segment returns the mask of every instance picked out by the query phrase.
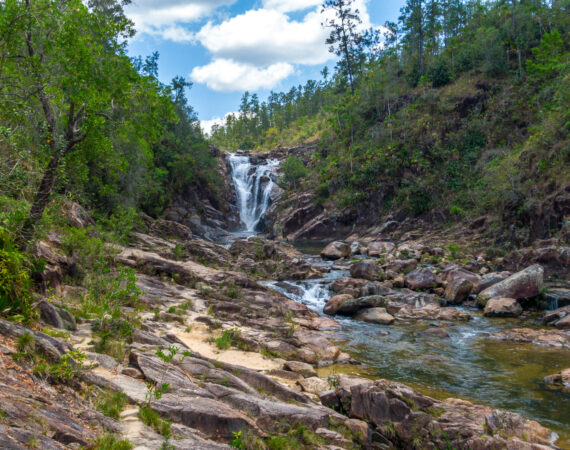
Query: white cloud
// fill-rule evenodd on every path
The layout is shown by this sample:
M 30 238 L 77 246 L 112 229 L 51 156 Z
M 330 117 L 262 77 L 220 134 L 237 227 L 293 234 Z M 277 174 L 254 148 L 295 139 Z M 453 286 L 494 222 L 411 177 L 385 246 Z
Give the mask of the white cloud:
M 226 121 L 226 118 L 231 115 L 237 116 L 240 114 L 237 112 L 230 112 L 221 117 L 215 117 L 209 120 L 204 120 L 200 121 L 200 125 L 202 129 L 205 134 L 210 135 L 213 127 L 215 125 L 224 125 Z
M 328 32 L 321 27 L 322 17 L 316 10 L 307 14 L 302 21 L 293 21 L 285 14 L 276 10 L 261 9 L 250 10 L 245 13 L 232 18 L 218 25 L 208 23 L 197 33 L 196 37 L 204 47 L 213 53 L 215 57 L 235 60 L 257 66 L 264 66 L 281 62 L 286 62 L 292 64 L 322 64 L 331 58 L 324 43 Z
M 213 90 L 229 92 L 232 91 L 243 91 L 248 90 L 253 91 L 263 88 L 270 89 L 293 73 L 294 69 L 292 65 L 284 62 L 269 65 L 266 67 L 257 67 L 250 64 L 238 62 L 228 59 L 216 59 L 208 65 L 194 68 L 191 75 L 192 80 L 198 83 L 203 83 Z
M 136 0 L 125 8 L 128 17 L 134 21 L 136 28 L 139 33 L 154 35 L 166 40 L 172 40 L 178 42 L 189 41 L 193 40 L 193 33 L 192 33 L 180 26 L 180 24 L 187 24 L 209 16 L 219 7 L 233 4 L 236 0 Z
M 263 7 L 266 9 L 274 9 L 283 12 L 290 12 L 303 10 L 317 6 L 321 5 L 322 0 L 263 0 Z

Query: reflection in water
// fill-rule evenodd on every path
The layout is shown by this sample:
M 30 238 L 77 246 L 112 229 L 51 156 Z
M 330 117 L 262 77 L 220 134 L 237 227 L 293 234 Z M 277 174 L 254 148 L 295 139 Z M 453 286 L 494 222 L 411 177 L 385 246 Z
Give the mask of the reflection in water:
M 341 347 L 357 359 L 366 364 L 368 368 L 348 368 L 364 376 L 379 377 L 405 382 L 425 393 L 442 399 L 455 396 L 517 412 L 555 430 L 561 435 L 561 447 L 570 443 L 570 396 L 546 387 L 543 382 L 544 377 L 570 366 L 570 350 L 542 348 L 528 344 L 502 342 L 485 339 L 485 334 L 516 326 L 539 326 L 537 318 L 532 318 L 523 323 L 506 319 L 490 319 L 482 316 L 480 310 L 465 310 L 475 318 L 467 323 L 436 322 L 448 331 L 450 338 L 444 339 L 426 335 L 423 331 L 436 323 L 425 321 L 400 322 L 396 325 L 385 326 L 357 321 L 347 317 L 335 317 L 343 326 L 342 330 L 335 332 L 335 338 Z M 339 277 L 348 276 L 346 272 L 332 270 L 325 279 L 289 282 L 300 289 L 300 295 L 287 291 L 270 282 L 264 284 L 322 314 L 324 305 L 330 296 L 328 287 L 331 281 Z M 321 369 L 322 375 L 326 375 L 326 369 Z M 338 373 L 345 371 L 337 366 Z

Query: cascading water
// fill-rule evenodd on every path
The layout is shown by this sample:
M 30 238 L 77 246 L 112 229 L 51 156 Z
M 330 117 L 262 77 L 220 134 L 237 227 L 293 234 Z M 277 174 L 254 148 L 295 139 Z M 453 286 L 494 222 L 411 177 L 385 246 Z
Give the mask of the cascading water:
M 233 181 L 236 191 L 241 221 L 244 225 L 247 232 L 254 232 L 261 218 L 270 206 L 270 196 L 271 192 L 276 186 L 274 179 L 275 171 L 279 164 L 278 160 L 269 159 L 258 165 L 253 165 L 249 156 L 231 154 L 229 159 L 232 170 L 232 175 Z

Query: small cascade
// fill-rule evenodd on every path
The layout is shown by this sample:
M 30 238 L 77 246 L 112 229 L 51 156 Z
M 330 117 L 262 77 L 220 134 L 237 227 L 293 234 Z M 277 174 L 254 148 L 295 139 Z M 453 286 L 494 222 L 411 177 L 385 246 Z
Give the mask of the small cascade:
M 247 232 L 254 232 L 261 218 L 269 208 L 271 200 L 270 196 L 272 191 L 277 186 L 274 180 L 275 172 L 279 164 L 278 160 L 269 159 L 257 165 L 253 164 L 249 156 L 231 154 L 229 159 L 232 170 L 232 178 L 236 191 L 241 221 L 244 225 Z

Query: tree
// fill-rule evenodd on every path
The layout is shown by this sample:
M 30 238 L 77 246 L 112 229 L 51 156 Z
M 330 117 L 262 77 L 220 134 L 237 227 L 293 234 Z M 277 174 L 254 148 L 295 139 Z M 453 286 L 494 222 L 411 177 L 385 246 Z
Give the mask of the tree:
M 295 188 L 298 181 L 303 178 L 307 175 L 307 169 L 303 163 L 300 159 L 296 157 L 291 155 L 282 163 L 281 168 L 283 174 L 282 177 L 283 182 L 287 183 L 291 187 Z
M 23 243 L 31 238 L 35 226 L 40 220 L 61 173 L 60 164 L 74 153 L 88 138 L 96 140 L 105 133 L 106 122 L 112 118 L 116 106 L 124 99 L 128 89 L 128 82 L 132 75 L 132 67 L 125 53 L 120 38 L 129 33 L 129 21 L 117 20 L 117 10 L 112 14 L 92 3 L 91 10 L 79 0 L 26 0 L 22 2 L 10 1 L 1 5 L 3 16 L 8 19 L 12 30 L 1 57 L 3 71 L 10 76 L 11 82 L 1 103 L 16 113 L 23 114 L 34 128 L 37 138 L 36 159 L 45 161 L 45 168 L 33 199 L 29 215 L 22 228 Z
M 401 15 L 399 19 L 402 25 L 402 28 L 405 34 L 404 40 L 408 45 L 412 53 L 417 55 L 420 75 L 424 75 L 424 47 L 425 29 L 424 0 L 407 0 L 406 4 L 401 10 Z
M 342 58 L 342 66 L 346 72 L 352 93 L 354 94 L 355 90 L 354 81 L 355 75 L 361 62 L 364 37 L 356 28 L 363 22 L 360 18 L 358 9 L 353 10 L 352 7 L 354 0 L 326 0 L 322 6 L 322 13 L 330 10 L 334 12 L 336 18 L 327 20 L 322 25 L 332 29 L 325 43 L 330 46 L 329 51 Z

